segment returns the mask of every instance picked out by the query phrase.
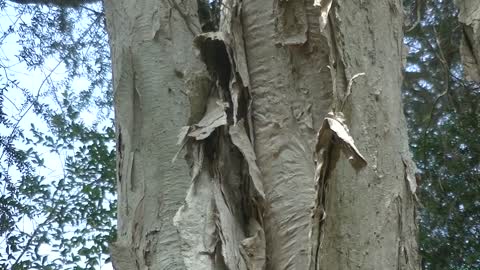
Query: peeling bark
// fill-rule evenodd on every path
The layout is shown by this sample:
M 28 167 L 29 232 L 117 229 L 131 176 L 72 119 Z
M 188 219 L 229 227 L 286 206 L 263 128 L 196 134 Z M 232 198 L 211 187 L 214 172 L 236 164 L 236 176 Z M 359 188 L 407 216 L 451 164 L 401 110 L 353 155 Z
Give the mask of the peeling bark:
M 111 245 L 112 261 L 115 269 L 186 269 L 181 254 L 180 236 L 172 221 L 173 217 L 184 200 L 186 192 L 190 184 L 190 179 L 187 167 L 179 163 L 172 164 L 171 160 L 177 150 L 175 145 L 178 129 L 187 122 L 188 112 L 188 99 L 183 93 L 185 87 L 184 78 L 180 78 L 182 74 L 187 75 L 196 70 L 202 70 L 202 64 L 196 59 L 194 50 L 191 45 L 194 36 L 189 29 L 195 29 L 199 27 L 191 24 L 195 21 L 196 7 L 194 3 L 172 5 L 172 1 L 104 1 L 111 49 L 117 136 L 122 138 L 117 141 L 117 148 L 122 150 L 118 157 L 118 234 L 117 241 Z M 182 14 L 186 14 L 192 19 L 185 21 Z
M 325 40 L 319 30 L 319 9 L 313 6 L 313 1 L 257 1 L 244 1 L 244 10 L 242 19 L 246 52 L 250 78 L 250 89 L 253 101 L 252 105 L 255 145 L 258 163 L 263 175 L 266 203 L 264 220 L 267 254 L 267 269 L 308 269 L 308 238 L 310 222 L 310 210 L 314 200 L 314 187 L 313 183 L 314 171 L 313 153 L 315 134 L 328 110 L 331 103 L 331 81 L 328 68 L 328 51 Z M 300 25 L 290 26 L 299 20 Z M 287 33 L 281 32 L 288 29 Z
M 343 111 L 351 135 L 355 140 L 355 145 L 369 164 L 361 169 L 349 164 L 350 154 L 337 153 L 337 163 L 328 170 L 328 184 L 324 189 L 324 208 L 327 215 L 322 225 L 322 240 L 313 269 L 343 269 L 348 268 L 371 269 L 419 269 L 419 262 L 416 237 L 415 189 L 407 179 L 412 179 L 411 166 L 406 173 L 405 162 L 411 163 L 408 147 L 405 121 L 401 106 L 400 90 L 403 47 L 402 42 L 402 22 L 400 1 L 370 1 L 368 2 L 334 1 L 329 13 L 328 24 L 326 30 L 331 32 L 329 45 L 336 47 L 330 51 L 335 55 L 329 62 L 336 64 L 331 67 L 334 84 L 334 111 Z M 349 147 L 354 150 L 353 160 L 360 160 L 356 149 Z M 356 75 L 366 73 L 361 78 Z
M 412 179 L 415 168 L 408 153 L 406 128 L 400 100 L 401 71 L 403 58 L 401 4 L 395 0 L 370 1 L 296 0 L 223 0 L 219 32 L 200 33 L 195 1 L 110 1 L 105 2 L 112 50 L 117 128 L 119 209 L 118 240 L 110 246 L 115 269 L 206 269 L 225 270 L 342 269 L 418 269 L 415 216 L 416 187 Z M 188 167 L 176 160 L 184 151 Z
M 311 230 L 309 235 L 311 243 L 309 269 L 317 270 L 320 265 L 320 250 L 324 236 L 324 226 L 327 214 L 326 211 L 326 200 L 328 195 L 328 181 L 338 159 L 338 150 L 342 149 L 350 162 L 358 171 L 367 165 L 365 158 L 361 154 L 356 147 L 343 118 L 342 113 L 330 113 L 325 119 L 317 135 L 317 140 L 315 148 L 315 161 L 316 165 L 315 176 L 315 181 L 316 197 L 312 213 Z
M 193 233 L 182 239 L 188 246 L 185 261 L 188 269 L 264 269 L 266 259 L 265 252 L 265 240 L 263 228 L 263 208 L 264 194 L 260 171 L 256 163 L 256 159 L 249 130 L 253 126 L 246 124 L 251 122 L 248 105 L 250 98 L 247 88 L 249 81 L 243 49 L 241 30 L 238 17 L 241 7 L 238 2 L 226 0 L 220 28 L 220 32 L 200 34 L 194 41 L 205 64 L 212 82 L 204 115 L 199 122 L 190 126 L 188 135 L 181 135 L 191 149 L 198 143 L 203 150 L 201 157 L 195 158 L 192 150 L 188 151 L 194 160 L 201 159 L 202 166 L 193 168 L 193 178 L 199 175 L 200 183 L 193 182 L 191 189 L 196 190 L 198 185 L 203 185 L 202 190 L 211 190 L 209 194 L 193 195 L 189 193 L 186 201 L 175 217 L 175 223 L 180 231 L 185 230 L 192 232 L 197 231 L 204 232 L 197 235 Z M 201 215 L 203 222 L 195 224 L 185 224 L 200 213 L 197 208 L 194 212 L 186 210 L 190 205 L 209 204 L 206 208 L 214 214 L 208 215 Z M 209 254 L 208 260 L 200 265 L 198 258 L 195 254 Z M 200 239 L 203 234 L 209 241 L 203 240 L 203 247 Z

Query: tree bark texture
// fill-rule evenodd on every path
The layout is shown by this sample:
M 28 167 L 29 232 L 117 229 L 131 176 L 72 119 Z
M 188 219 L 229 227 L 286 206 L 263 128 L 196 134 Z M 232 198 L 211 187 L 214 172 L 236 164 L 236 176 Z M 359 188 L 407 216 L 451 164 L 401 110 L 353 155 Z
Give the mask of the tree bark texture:
M 400 90 L 402 79 L 402 6 L 399 0 L 366 1 L 290 0 L 223 0 L 219 32 L 202 33 L 195 1 L 165 0 L 105 0 L 105 8 L 112 52 L 118 156 L 118 240 L 110 246 L 115 269 L 246 269 L 285 270 L 290 269 L 419 269 L 416 235 L 414 167 L 408 149 L 406 127 L 401 103 Z M 174 161 L 180 152 L 187 162 Z
M 459 20 L 462 24 L 462 37 L 460 49 L 462 61 L 464 66 L 464 71 L 467 79 L 480 82 L 480 2 L 475 0 L 457 0 L 456 3 L 459 9 Z

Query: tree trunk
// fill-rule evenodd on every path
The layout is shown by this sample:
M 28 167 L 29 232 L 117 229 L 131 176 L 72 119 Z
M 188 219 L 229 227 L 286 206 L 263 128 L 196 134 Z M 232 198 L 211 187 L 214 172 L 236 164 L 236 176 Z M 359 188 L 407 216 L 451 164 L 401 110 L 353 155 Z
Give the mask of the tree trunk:
M 464 71 L 467 79 L 480 82 L 480 10 L 480 2 L 476 0 L 456 0 L 459 11 L 459 21 L 463 24 L 462 37 L 460 49 L 462 61 L 464 66 Z
M 400 94 L 402 75 L 402 1 L 339 1 L 223 0 L 219 32 L 202 33 L 195 1 L 164 0 L 156 1 L 105 0 L 105 8 L 112 52 L 118 155 L 118 240 L 110 246 L 115 269 L 269 269 L 419 269 L 416 240 L 414 167 L 408 150 L 407 135 Z M 185 149 L 187 164 L 171 161 L 180 149 Z

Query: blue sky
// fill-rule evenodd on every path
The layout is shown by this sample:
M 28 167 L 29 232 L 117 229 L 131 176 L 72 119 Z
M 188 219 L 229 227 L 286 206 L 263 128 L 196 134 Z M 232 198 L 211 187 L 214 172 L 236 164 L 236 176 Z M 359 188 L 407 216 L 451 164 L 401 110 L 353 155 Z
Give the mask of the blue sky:
M 26 99 L 25 95 L 21 89 L 25 89 L 33 95 L 40 94 L 40 99 L 54 108 L 56 107 L 55 96 L 47 93 L 49 89 L 48 85 L 51 83 L 55 84 L 64 80 L 67 75 L 65 67 L 60 60 L 54 57 L 46 59 L 45 64 L 41 67 L 33 69 L 29 67 L 18 59 L 17 56 L 21 48 L 18 44 L 18 37 L 16 33 L 13 33 L 0 40 L 0 84 L 4 83 L 6 79 L 14 79 L 18 81 L 18 88 L 10 88 L 5 94 L 4 110 L 13 122 L 19 121 L 18 127 L 25 131 L 27 137 L 32 134 L 29 132 L 32 122 L 39 131 L 48 133 L 48 128 L 45 123 L 32 109 L 25 105 Z M 38 145 L 36 150 L 40 152 L 45 161 L 45 168 L 38 169 L 37 173 L 46 177 L 50 181 L 54 181 L 60 179 L 63 175 L 63 162 L 64 155 L 53 153 L 48 148 Z M 15 25 L 21 21 L 28 23 L 30 20 L 30 14 L 19 15 L 13 4 L 7 2 L 7 8 L 0 12 L 0 33 L 6 32 L 11 25 Z M 28 233 L 33 231 L 36 225 L 42 221 L 40 217 L 38 220 L 32 220 L 25 218 L 18 224 L 18 227 Z M 94 110 L 85 110 L 80 114 L 81 121 L 90 124 L 96 121 L 98 112 Z M 81 91 L 89 87 L 89 83 L 87 79 L 83 78 L 78 78 L 71 84 L 75 86 L 74 91 Z M 54 258 L 58 255 L 52 252 L 50 246 L 46 244 L 42 244 L 40 248 L 39 253 L 44 255 L 49 254 L 49 258 Z M 21 177 L 13 166 L 8 170 L 13 179 Z M 12 130 L 1 129 L 0 135 L 8 135 Z M 107 264 L 98 269 L 107 270 L 112 269 L 111 264 Z M 26 146 L 17 141 L 15 147 L 22 148 L 26 148 Z M 4 239 L 0 238 L 0 249 L 4 242 Z M 61 100 L 60 93 L 56 93 L 57 97 Z M 0 160 L 2 167 L 6 164 Z

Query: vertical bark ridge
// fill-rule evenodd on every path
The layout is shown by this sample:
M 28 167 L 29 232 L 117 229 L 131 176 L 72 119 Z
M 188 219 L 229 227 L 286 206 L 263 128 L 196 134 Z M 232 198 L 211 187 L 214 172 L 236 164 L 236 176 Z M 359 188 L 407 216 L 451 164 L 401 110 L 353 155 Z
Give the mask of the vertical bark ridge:
M 308 265 L 308 237 L 310 222 L 310 210 L 314 197 L 313 175 L 314 171 L 313 153 L 315 134 L 331 103 L 331 82 L 328 68 L 328 48 L 325 39 L 320 35 L 318 19 L 318 10 L 313 8 L 313 1 L 243 1 L 244 7 L 242 18 L 253 105 L 253 119 L 255 142 L 255 149 L 265 188 L 266 201 L 264 222 L 267 244 L 267 269 L 306 269 Z
M 335 167 L 330 169 L 324 206 L 327 216 L 323 223 L 323 241 L 318 254 L 319 258 L 312 269 L 342 269 L 346 267 L 362 269 L 419 269 L 416 238 L 414 190 L 412 191 L 405 176 L 404 155 L 410 160 L 408 147 L 405 121 L 401 105 L 402 32 L 401 2 L 394 0 L 367 2 L 338 1 L 334 1 L 329 16 L 330 30 L 335 32 L 331 37 L 335 39 L 331 44 L 335 46 L 335 50 L 336 78 L 345 78 L 342 84 L 337 83 L 334 87 L 339 105 L 343 107 L 350 133 L 360 151 L 368 162 L 367 166 L 359 170 L 348 164 L 349 156 L 341 153 Z
M 478 1 L 470 0 L 460 0 L 455 3 L 459 9 L 459 20 L 463 27 L 460 51 L 466 77 L 470 80 L 480 81 L 480 26 L 479 19 L 480 21 L 480 6 Z
M 199 69 L 200 63 L 195 57 L 194 51 L 191 45 L 194 37 L 189 30 L 190 24 L 195 24 L 196 3 L 178 4 L 180 10 L 167 1 L 104 1 L 112 55 L 112 68 L 114 76 L 114 90 L 116 113 L 117 136 L 122 138 L 117 148 L 123 150 L 118 156 L 119 175 L 118 179 L 119 201 L 117 242 L 111 244 L 112 260 L 115 269 L 186 269 L 181 254 L 180 236 L 173 223 L 173 217 L 184 198 L 189 185 L 188 169 L 180 164 L 172 164 L 171 159 L 177 150 L 175 146 L 177 131 L 187 119 L 187 98 L 182 93 L 184 86 L 183 74 L 189 74 L 189 70 Z M 182 12 L 190 15 L 190 20 L 185 22 Z

